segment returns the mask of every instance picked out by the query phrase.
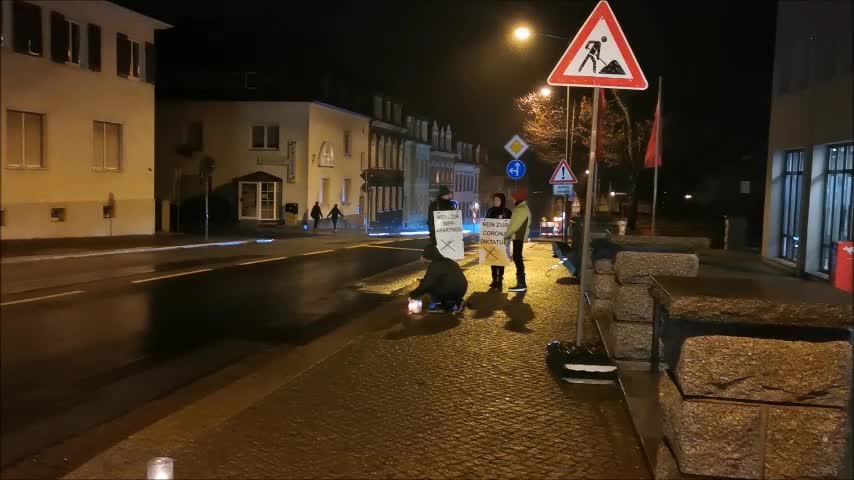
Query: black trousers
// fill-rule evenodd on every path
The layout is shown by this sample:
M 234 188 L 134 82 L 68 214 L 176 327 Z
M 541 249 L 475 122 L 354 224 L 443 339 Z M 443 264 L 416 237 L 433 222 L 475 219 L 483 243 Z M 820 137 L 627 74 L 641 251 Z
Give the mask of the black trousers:
M 493 266 L 491 267 L 492 271 L 492 275 L 493 279 L 502 279 L 504 275 L 505 266 Z
M 336 230 L 337 230 L 338 217 L 332 217 L 333 229 Z
M 525 269 L 522 256 L 524 243 L 522 240 L 513 240 L 513 260 L 516 267 L 516 272 L 517 282 L 521 285 L 525 285 Z
M 315 231 L 316 230 L 318 226 L 319 218 L 313 218 L 314 223 L 313 227 Z

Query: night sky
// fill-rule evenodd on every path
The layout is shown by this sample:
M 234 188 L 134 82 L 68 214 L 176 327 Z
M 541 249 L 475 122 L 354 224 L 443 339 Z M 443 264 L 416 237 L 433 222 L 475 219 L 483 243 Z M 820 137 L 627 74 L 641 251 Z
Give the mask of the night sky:
M 545 80 L 568 42 L 535 36 L 524 48 L 512 41 L 511 30 L 523 21 L 537 31 L 571 38 L 595 6 L 595 1 L 541 2 L 437 1 L 349 2 L 262 1 L 250 0 L 215 2 L 204 0 L 161 1 L 153 0 L 116 0 L 120 4 L 175 25 L 175 29 L 158 37 L 159 71 L 195 69 L 252 70 L 272 69 L 290 71 L 295 80 L 329 74 L 338 82 L 351 83 L 371 91 L 381 91 L 405 103 L 407 111 L 450 122 L 458 138 L 488 146 L 492 163 L 502 168 L 508 157 L 501 147 L 518 130 L 522 118 L 513 110 L 513 99 L 545 84 Z M 663 184 L 690 190 L 723 167 L 739 167 L 748 178 L 763 179 L 766 158 L 776 7 L 776 2 L 612 0 L 611 4 L 651 86 L 646 92 L 627 93 L 636 118 L 653 117 L 658 75 L 664 76 L 665 131 Z M 591 89 L 578 89 L 574 94 L 589 93 Z

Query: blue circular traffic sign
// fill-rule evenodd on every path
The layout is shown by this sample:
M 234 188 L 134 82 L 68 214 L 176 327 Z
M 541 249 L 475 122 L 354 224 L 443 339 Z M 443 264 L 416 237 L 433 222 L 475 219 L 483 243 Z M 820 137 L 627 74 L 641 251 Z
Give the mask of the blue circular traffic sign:
M 525 175 L 526 169 L 524 162 L 517 160 L 512 160 L 507 164 L 506 168 L 506 172 L 508 176 L 512 179 L 517 180 L 521 178 Z

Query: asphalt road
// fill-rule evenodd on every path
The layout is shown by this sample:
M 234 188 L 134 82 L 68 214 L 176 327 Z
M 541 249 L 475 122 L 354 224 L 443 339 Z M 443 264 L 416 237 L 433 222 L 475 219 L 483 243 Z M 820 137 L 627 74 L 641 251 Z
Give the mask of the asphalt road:
M 357 288 L 363 279 L 417 260 L 425 240 L 400 240 L 386 243 L 284 255 L 240 254 L 236 257 L 209 259 L 195 258 L 190 262 L 147 269 L 132 277 L 112 278 L 4 299 L 0 331 L 3 461 L 4 466 L 61 439 L 83 431 L 271 345 L 306 342 L 355 316 L 378 306 L 389 296 Z

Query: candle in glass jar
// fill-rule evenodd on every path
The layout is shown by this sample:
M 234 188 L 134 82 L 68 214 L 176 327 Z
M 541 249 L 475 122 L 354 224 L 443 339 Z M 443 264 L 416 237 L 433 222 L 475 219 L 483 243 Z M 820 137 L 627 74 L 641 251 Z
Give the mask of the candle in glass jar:
M 418 299 L 410 299 L 409 302 L 408 309 L 409 313 L 414 314 L 418 314 L 422 312 L 422 300 Z
M 157 457 L 149 461 L 147 471 L 147 480 L 172 480 L 174 473 L 173 466 L 174 468 L 174 463 L 172 459 L 167 457 Z

